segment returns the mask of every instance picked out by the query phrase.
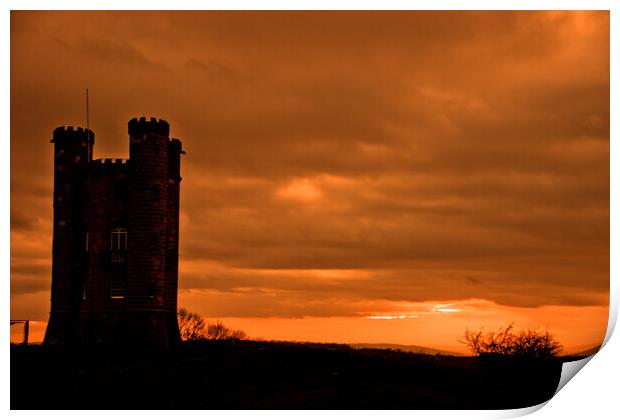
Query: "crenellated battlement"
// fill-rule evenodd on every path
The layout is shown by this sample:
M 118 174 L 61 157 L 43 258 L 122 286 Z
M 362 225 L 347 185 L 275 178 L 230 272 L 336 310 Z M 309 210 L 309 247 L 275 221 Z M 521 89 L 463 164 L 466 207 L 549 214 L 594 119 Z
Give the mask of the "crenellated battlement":
M 93 166 L 94 165 L 120 165 L 125 164 L 129 162 L 129 160 L 127 159 L 115 158 L 117 159 L 109 158 L 99 158 L 101 159 L 96 159 L 92 161 Z
M 91 141 L 94 141 L 94 132 L 81 127 L 65 126 L 60 126 L 53 131 L 53 136 L 52 143 L 61 140 L 86 140 L 88 137 Z
M 96 159 L 90 162 L 90 167 L 91 173 L 97 173 L 113 171 L 114 172 L 123 171 L 127 170 L 129 159 L 120 159 L 102 158 L 100 159 Z
M 135 118 L 131 119 L 128 124 L 128 129 L 129 135 L 135 137 L 139 137 L 148 134 L 153 134 L 168 137 L 169 135 L 169 126 L 168 122 L 162 119 L 159 119 L 152 117 L 148 120 L 144 117 L 139 118 L 141 119 Z

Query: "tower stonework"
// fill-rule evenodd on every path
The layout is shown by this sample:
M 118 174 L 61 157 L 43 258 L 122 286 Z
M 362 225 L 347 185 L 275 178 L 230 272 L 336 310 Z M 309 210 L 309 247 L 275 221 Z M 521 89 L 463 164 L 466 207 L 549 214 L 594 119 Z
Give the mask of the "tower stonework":
M 179 238 L 180 157 L 183 152 L 180 140 L 169 138 L 169 125 L 165 120 L 143 118 L 130 120 L 128 126 L 130 149 L 129 159 L 92 159 L 95 135 L 89 130 L 60 127 L 54 130 L 54 223 L 51 312 L 44 343 L 52 345 L 97 344 L 152 344 L 166 347 L 180 341 L 176 315 L 177 304 Z

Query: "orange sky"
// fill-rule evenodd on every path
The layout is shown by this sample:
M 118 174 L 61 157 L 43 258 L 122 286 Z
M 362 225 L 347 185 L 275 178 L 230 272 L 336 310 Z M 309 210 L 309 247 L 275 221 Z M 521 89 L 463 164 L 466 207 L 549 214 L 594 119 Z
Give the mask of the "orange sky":
M 508 323 L 549 328 L 569 349 L 600 342 L 606 329 L 609 282 L 609 18 L 608 12 L 12 12 L 11 17 L 11 318 L 32 318 L 35 341 L 48 317 L 51 274 L 52 158 L 51 131 L 59 125 L 84 125 L 84 88 L 91 93 L 91 127 L 96 133 L 94 157 L 128 157 L 127 121 L 134 116 L 158 116 L 171 122 L 171 134 L 184 142 L 181 220 L 180 305 L 265 338 L 351 342 L 390 342 L 463 350 L 456 341 L 465 328 L 490 327 Z

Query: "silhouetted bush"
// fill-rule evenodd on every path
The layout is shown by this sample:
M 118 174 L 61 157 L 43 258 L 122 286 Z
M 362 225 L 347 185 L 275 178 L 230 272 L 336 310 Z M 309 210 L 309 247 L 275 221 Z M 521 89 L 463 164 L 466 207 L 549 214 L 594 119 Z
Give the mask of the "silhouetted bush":
M 466 330 L 461 340 L 474 354 L 488 359 L 503 356 L 517 357 L 533 359 L 545 359 L 557 356 L 562 347 L 548 331 L 541 331 L 537 329 L 528 329 L 515 332 L 512 324 L 507 327 L 494 331 L 487 332 Z

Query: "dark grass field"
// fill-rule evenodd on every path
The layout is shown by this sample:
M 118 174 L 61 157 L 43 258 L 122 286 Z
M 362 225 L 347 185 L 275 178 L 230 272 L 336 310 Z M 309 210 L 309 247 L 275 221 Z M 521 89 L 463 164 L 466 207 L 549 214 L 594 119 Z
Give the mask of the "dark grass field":
M 539 404 L 552 397 L 560 377 L 562 358 L 544 362 L 498 360 L 481 360 L 470 357 L 424 355 L 392 350 L 356 349 L 343 345 L 247 341 L 205 341 L 181 344 L 173 350 L 163 351 L 131 349 L 97 349 L 65 350 L 35 346 L 11 346 L 11 409 L 495 409 L 518 408 Z

